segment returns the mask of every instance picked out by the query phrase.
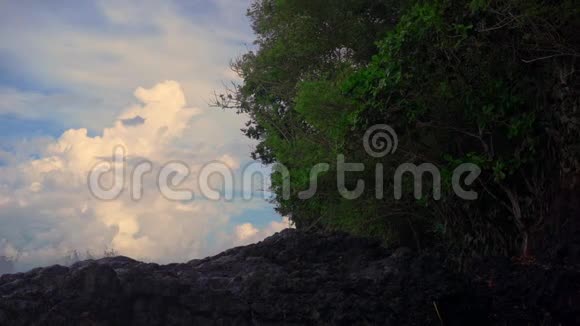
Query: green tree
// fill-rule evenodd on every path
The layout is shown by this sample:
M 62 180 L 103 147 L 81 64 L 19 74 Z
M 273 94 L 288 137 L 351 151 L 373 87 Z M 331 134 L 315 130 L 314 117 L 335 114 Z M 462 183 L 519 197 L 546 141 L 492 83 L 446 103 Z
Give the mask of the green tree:
M 336 229 L 381 238 L 385 241 L 421 247 L 442 239 L 465 256 L 475 253 L 500 254 L 527 253 L 530 241 L 543 227 L 550 212 L 551 198 L 561 186 L 560 175 L 580 173 L 576 152 L 578 129 L 578 115 L 570 89 L 580 89 L 576 75 L 579 46 L 579 8 L 573 1 L 405 1 L 347 0 L 343 1 L 257 0 L 248 11 L 256 37 L 256 48 L 235 61 L 232 66 L 245 82 L 216 97 L 216 105 L 250 115 L 245 134 L 259 142 L 252 156 L 266 163 L 281 163 L 290 170 L 291 198 L 282 197 L 285 178 L 276 172 L 272 177 L 279 212 L 291 217 L 298 227 Z M 443 171 L 443 198 L 439 201 L 413 198 L 413 183 L 405 178 L 403 200 L 392 199 L 394 170 L 403 162 L 437 164 Z M 362 179 L 370 190 L 383 182 L 386 196 L 378 200 L 374 191 L 366 191 L 356 201 L 343 198 L 336 189 L 336 159 L 339 154 L 370 167 L 382 164 L 385 178 L 377 181 L 374 168 L 349 175 L 344 182 L 350 190 Z M 375 124 L 390 124 L 400 135 L 400 150 L 397 155 L 377 159 L 368 155 L 361 144 L 365 131 Z M 466 202 L 455 197 L 451 185 L 452 170 L 463 163 L 475 163 L 484 170 L 474 187 L 480 195 L 477 201 Z M 309 188 L 311 168 L 319 163 L 330 163 L 329 171 L 319 174 L 318 192 L 308 200 L 300 199 L 299 193 Z

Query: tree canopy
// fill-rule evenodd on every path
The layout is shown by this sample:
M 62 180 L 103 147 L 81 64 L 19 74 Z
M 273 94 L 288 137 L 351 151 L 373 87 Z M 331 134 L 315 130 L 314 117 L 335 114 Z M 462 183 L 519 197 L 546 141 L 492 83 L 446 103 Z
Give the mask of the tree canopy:
M 518 0 L 514 1 L 474 1 L 278 0 L 255 0 L 247 12 L 256 35 L 255 48 L 233 62 L 232 66 L 244 82 L 216 97 L 216 105 L 248 114 L 250 118 L 243 133 L 259 142 L 252 156 L 268 164 L 282 164 L 290 171 L 290 197 L 282 196 L 288 177 L 274 171 L 272 178 L 279 213 L 290 216 L 297 227 L 339 230 L 380 238 L 386 242 L 421 247 L 443 243 L 464 256 L 476 254 L 527 254 L 529 250 L 557 232 L 564 221 L 553 222 L 554 200 L 563 189 L 577 189 L 579 185 L 569 182 L 580 175 L 578 141 L 580 137 L 577 62 L 580 51 L 580 8 L 575 1 Z M 430 188 L 425 185 L 423 198 L 415 199 L 412 179 L 404 178 L 402 200 L 393 199 L 393 176 L 397 167 L 404 163 L 432 163 L 442 171 L 442 199 L 436 200 L 426 195 Z M 387 124 L 398 132 L 399 149 L 396 154 L 377 158 L 368 155 L 361 143 L 366 131 L 376 124 Z M 475 163 L 483 171 L 471 188 L 479 193 L 477 200 L 465 201 L 453 195 L 452 170 L 464 163 Z M 347 173 L 345 186 L 353 190 L 362 179 L 368 190 L 355 200 L 344 198 L 337 190 L 337 158 L 343 154 L 347 161 L 365 163 L 365 171 Z M 299 193 L 309 188 L 312 168 L 319 163 L 329 163 L 329 170 L 318 175 L 318 189 L 312 198 L 301 200 Z M 385 195 L 378 199 L 374 190 L 377 186 L 385 187 Z M 376 164 L 383 166 L 383 178 L 376 179 Z M 434 180 L 424 180 L 433 187 Z

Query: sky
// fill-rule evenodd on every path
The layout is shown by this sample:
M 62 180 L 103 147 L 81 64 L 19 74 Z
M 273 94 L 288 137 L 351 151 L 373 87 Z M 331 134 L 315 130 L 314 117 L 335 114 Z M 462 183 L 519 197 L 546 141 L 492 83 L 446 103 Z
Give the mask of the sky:
M 97 254 L 113 248 L 117 253 L 142 260 L 163 263 L 186 261 L 211 255 L 231 247 L 258 241 L 289 226 L 287 219 L 276 214 L 262 185 L 253 185 L 251 201 L 236 196 L 231 200 L 215 200 L 200 196 L 196 178 L 209 162 L 218 162 L 232 170 L 239 181 L 241 173 L 251 162 L 249 154 L 255 144 L 240 133 L 246 116 L 210 107 L 213 91 L 223 89 L 224 83 L 240 82 L 229 68 L 229 61 L 252 48 L 253 37 L 245 13 L 250 0 L 117 1 L 16 1 L 0 0 L 0 256 L 19 256 L 17 268 L 22 269 L 62 262 L 73 251 Z M 176 187 L 192 189 L 196 195 L 192 200 L 171 200 L 160 194 L 154 177 L 143 180 L 143 198 L 136 200 L 130 196 L 130 182 L 125 182 L 125 191 L 114 200 L 102 200 L 91 194 L 87 177 L 97 164 L 111 162 L 115 148 L 121 146 L 125 152 L 124 168 L 131 170 L 144 160 L 152 163 L 154 176 L 167 162 L 181 162 L 187 165 L 191 175 Z M 225 191 L 228 185 L 211 178 L 211 187 Z M 234 195 L 242 192 L 240 181 L 231 185 Z M 268 168 L 252 164 L 256 171 L 267 173 Z

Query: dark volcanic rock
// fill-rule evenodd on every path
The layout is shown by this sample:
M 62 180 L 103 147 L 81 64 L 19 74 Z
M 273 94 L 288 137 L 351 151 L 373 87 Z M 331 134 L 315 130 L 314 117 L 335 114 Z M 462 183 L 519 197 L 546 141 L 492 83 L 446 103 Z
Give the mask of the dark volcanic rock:
M 579 274 L 577 270 L 534 265 L 525 267 L 508 264 L 482 264 L 475 277 L 466 277 L 449 272 L 436 254 L 414 254 L 407 249 L 389 250 L 372 241 L 339 234 L 311 234 L 287 230 L 254 245 L 232 249 L 213 257 L 181 264 L 161 265 L 143 263 L 122 257 L 81 262 L 69 267 L 56 266 L 36 269 L 26 273 L 0 276 L 0 325 L 303 325 L 307 324 L 340 325 L 446 325 L 533 324 L 542 322 L 547 325 L 560 323 L 564 325 L 579 322 Z

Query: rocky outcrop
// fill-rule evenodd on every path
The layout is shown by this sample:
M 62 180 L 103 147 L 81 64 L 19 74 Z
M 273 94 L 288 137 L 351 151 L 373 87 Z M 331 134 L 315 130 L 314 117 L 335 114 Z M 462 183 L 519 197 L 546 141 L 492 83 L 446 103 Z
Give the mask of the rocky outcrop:
M 80 262 L 70 267 L 55 266 L 13 275 L 5 275 L 0 278 L 0 325 L 303 325 L 312 324 L 335 325 L 455 325 L 523 324 L 564 325 L 580 322 L 580 272 L 570 267 L 543 266 L 538 264 L 524 266 L 496 260 L 482 264 L 467 276 L 449 272 L 437 254 L 415 254 L 407 249 L 389 250 L 372 241 L 339 234 L 313 234 L 287 230 L 254 245 L 232 249 L 213 257 L 181 264 L 161 265 L 143 263 L 123 257 Z

